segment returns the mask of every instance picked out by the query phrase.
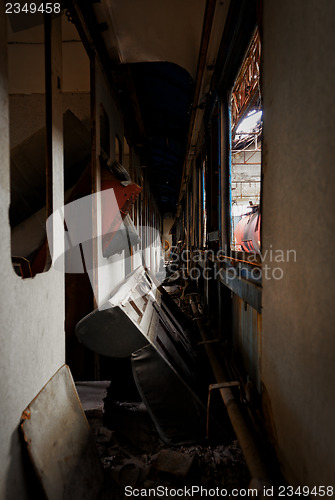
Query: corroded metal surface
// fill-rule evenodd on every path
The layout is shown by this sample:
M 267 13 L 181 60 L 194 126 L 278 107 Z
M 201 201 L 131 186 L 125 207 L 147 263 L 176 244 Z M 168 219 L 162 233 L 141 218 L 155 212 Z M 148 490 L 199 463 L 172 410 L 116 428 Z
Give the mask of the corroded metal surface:
M 245 303 L 242 298 L 235 295 L 233 301 L 234 314 L 233 327 L 233 337 L 234 349 L 243 365 L 244 370 L 259 392 L 261 388 L 260 361 L 261 363 L 261 337 L 262 333 L 261 314 L 256 310 Z
M 88 423 L 84 414 L 68 367 L 64 365 L 49 381 L 25 410 L 22 415 L 21 427 L 31 460 L 48 500 L 91 500 L 96 498 L 102 487 L 103 479 L 101 465 Z

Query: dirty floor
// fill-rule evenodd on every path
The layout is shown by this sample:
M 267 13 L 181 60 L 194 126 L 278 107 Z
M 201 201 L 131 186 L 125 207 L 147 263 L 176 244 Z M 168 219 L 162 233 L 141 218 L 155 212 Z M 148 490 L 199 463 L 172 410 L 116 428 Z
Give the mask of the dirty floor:
M 223 444 L 216 443 L 211 445 L 197 444 L 189 446 L 171 447 L 166 446 L 160 439 L 152 423 L 143 403 L 115 403 L 112 418 L 109 410 L 108 428 L 103 425 L 103 413 L 101 409 L 91 410 L 86 412 L 95 439 L 105 475 L 105 487 L 98 500 L 119 500 L 127 498 L 125 487 L 144 489 L 155 488 L 162 486 L 173 489 L 196 486 L 202 486 L 208 488 L 225 488 L 229 491 L 234 488 L 247 488 L 250 477 L 241 450 L 236 440 Z M 160 498 L 170 498 L 169 494 Z M 195 500 L 201 497 L 194 495 Z

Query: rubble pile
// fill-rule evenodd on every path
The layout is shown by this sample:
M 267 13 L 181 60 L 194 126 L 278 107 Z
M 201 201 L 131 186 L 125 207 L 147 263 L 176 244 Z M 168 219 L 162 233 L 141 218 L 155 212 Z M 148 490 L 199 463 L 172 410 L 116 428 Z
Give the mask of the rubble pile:
M 126 486 L 141 489 L 156 488 L 161 485 L 170 488 L 182 488 L 196 485 L 208 488 L 223 488 L 230 489 L 247 487 L 250 477 L 240 448 L 236 440 L 226 444 L 215 444 L 207 445 L 201 444 L 171 448 L 165 445 L 160 439 L 142 403 L 116 403 L 113 430 L 103 426 L 102 419 L 96 416 L 89 419 L 105 473 L 105 487 L 98 500 L 120 500 L 126 498 L 125 491 Z

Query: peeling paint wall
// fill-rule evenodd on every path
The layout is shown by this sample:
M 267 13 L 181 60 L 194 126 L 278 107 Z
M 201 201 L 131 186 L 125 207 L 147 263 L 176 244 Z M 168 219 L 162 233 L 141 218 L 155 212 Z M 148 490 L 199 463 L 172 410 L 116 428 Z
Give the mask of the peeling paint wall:
M 281 1 L 267 0 L 264 4 L 263 35 L 263 95 L 264 99 L 263 206 L 262 237 L 264 253 L 271 248 L 296 251 L 296 261 L 280 263 L 284 273 L 283 279 L 263 281 L 263 314 L 262 373 L 264 388 L 273 412 L 277 448 L 286 478 L 292 483 L 312 486 L 334 484 L 335 472 L 335 441 L 334 356 L 335 348 L 334 267 L 332 261 L 334 245 L 335 177 L 333 146 L 334 139 L 335 37 L 334 24 L 335 4 L 331 2 L 288 0 Z M 276 266 L 267 256 L 264 264 Z

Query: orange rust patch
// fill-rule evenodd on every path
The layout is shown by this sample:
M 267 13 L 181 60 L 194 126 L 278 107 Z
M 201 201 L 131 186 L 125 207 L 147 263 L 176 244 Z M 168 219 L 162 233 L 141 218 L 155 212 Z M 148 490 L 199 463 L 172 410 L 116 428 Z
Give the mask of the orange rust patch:
M 22 414 L 21 418 L 23 419 L 21 420 L 30 420 L 31 416 L 30 410 L 26 409 Z

